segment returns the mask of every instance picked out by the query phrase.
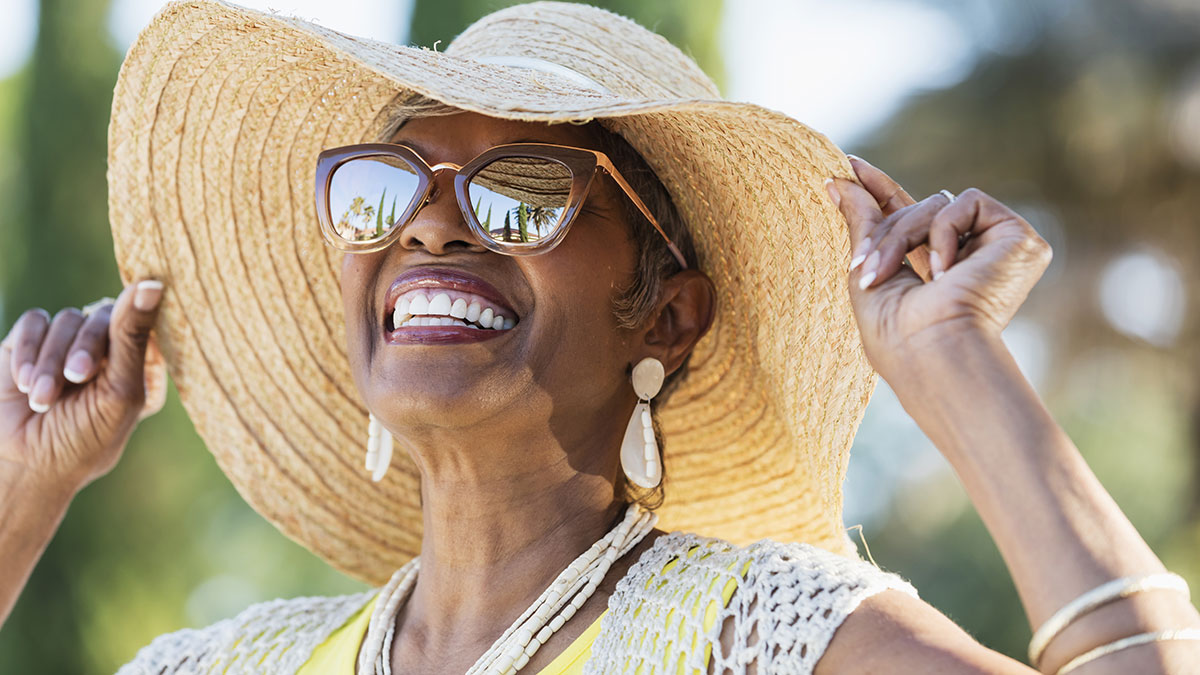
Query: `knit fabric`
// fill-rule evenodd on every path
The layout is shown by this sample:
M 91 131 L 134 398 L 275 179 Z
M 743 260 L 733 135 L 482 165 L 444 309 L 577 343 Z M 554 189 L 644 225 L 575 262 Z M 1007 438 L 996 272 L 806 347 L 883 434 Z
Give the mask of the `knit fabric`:
M 843 620 L 866 598 L 892 588 L 917 597 L 916 589 L 899 577 L 859 560 L 843 557 L 806 544 L 787 544 L 764 540 L 743 548 L 722 540 L 678 532 L 660 537 L 618 583 L 584 669 L 585 674 L 643 673 L 705 672 L 706 653 L 711 653 L 711 672 L 741 674 L 753 665 L 759 673 L 811 673 Z M 276 600 L 252 606 L 236 616 L 202 629 L 187 629 L 160 636 L 143 649 L 117 675 L 164 675 L 176 673 L 251 673 L 292 674 L 311 657 L 312 652 L 378 592 L 373 590 L 353 595 Z M 720 645 L 721 630 L 728 622 L 734 640 L 727 650 Z M 721 593 L 730 581 L 738 585 L 727 605 Z

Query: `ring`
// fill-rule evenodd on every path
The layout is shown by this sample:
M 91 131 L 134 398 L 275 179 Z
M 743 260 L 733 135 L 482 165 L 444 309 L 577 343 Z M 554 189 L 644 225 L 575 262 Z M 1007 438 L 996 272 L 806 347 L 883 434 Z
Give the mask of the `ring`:
M 954 193 L 946 189 L 942 189 L 938 192 L 943 195 L 948 199 L 951 204 L 957 199 Z
M 93 313 L 97 311 L 107 304 L 115 304 L 115 299 L 108 297 L 103 297 L 80 308 L 84 317 L 88 317 Z

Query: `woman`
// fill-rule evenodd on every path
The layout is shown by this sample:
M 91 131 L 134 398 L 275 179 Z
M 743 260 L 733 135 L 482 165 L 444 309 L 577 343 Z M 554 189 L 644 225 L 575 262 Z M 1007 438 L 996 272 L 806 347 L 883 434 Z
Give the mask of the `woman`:
M 1050 249 L 1022 218 L 978 189 L 914 200 L 885 174 L 793 121 L 755 106 L 717 102 L 715 88 L 684 55 L 631 22 L 578 4 L 538 3 L 498 11 L 473 25 L 443 54 L 366 43 L 306 23 L 201 1 L 164 9 L 129 52 L 115 93 L 110 142 L 111 215 L 126 291 L 89 311 L 25 312 L 0 348 L 6 511 L 0 529 L 5 615 L 75 491 L 112 467 L 137 420 L 162 406 L 163 376 L 150 345 L 159 344 L 197 428 L 250 504 L 335 566 L 384 587 L 361 595 L 264 602 L 219 625 L 159 637 L 123 672 L 598 672 L 679 670 L 725 672 L 1031 672 L 980 645 L 917 596 L 908 583 L 852 558 L 839 513 L 845 454 L 877 370 L 956 469 L 1007 560 L 1036 633 L 1030 656 L 1042 672 L 1179 672 L 1199 661 L 1197 611 L 1109 498 L 1017 369 L 998 335 L 1048 264 Z M 744 540 L 774 537 L 744 548 L 680 531 Z

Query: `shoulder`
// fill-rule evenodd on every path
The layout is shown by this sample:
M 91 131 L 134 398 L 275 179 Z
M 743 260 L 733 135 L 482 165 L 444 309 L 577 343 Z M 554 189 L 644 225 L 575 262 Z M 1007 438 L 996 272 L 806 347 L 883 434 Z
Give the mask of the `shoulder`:
M 198 672 L 247 673 L 293 673 L 307 660 L 314 648 L 368 602 L 377 591 L 371 590 L 351 595 L 278 599 L 252 605 L 235 616 L 200 629 L 185 629 L 159 636 L 139 651 L 134 659 L 119 670 L 117 675 L 161 675 Z
M 677 653 L 667 657 L 691 670 L 705 671 L 711 658 L 713 672 L 811 672 L 841 622 L 867 598 L 890 589 L 916 597 L 916 590 L 902 578 L 861 560 L 838 555 L 810 545 L 763 540 L 742 547 L 723 540 L 684 533 L 672 533 L 659 538 L 621 580 L 609 602 L 609 615 L 596 642 L 601 651 L 620 652 L 620 657 L 644 660 L 662 658 L 655 650 L 629 654 L 630 637 L 646 634 L 693 635 L 693 640 L 676 640 Z M 601 642 L 608 631 L 609 641 Z

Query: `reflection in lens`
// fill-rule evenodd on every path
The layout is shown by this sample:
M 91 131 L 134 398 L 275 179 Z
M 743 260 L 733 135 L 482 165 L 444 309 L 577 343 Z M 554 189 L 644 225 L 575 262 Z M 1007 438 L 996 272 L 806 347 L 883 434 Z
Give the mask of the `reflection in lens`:
M 329 191 L 329 211 L 337 234 L 349 241 L 362 242 L 375 240 L 387 234 L 408 207 L 416 193 L 419 181 L 417 175 L 409 165 L 399 158 L 379 155 L 352 159 L 339 166 L 332 176 Z
M 542 158 L 520 157 L 506 157 L 490 163 L 473 176 L 469 185 L 468 194 L 478 221 L 495 241 L 507 243 L 534 243 L 553 234 L 566 207 L 572 181 L 570 170 L 560 162 Z

